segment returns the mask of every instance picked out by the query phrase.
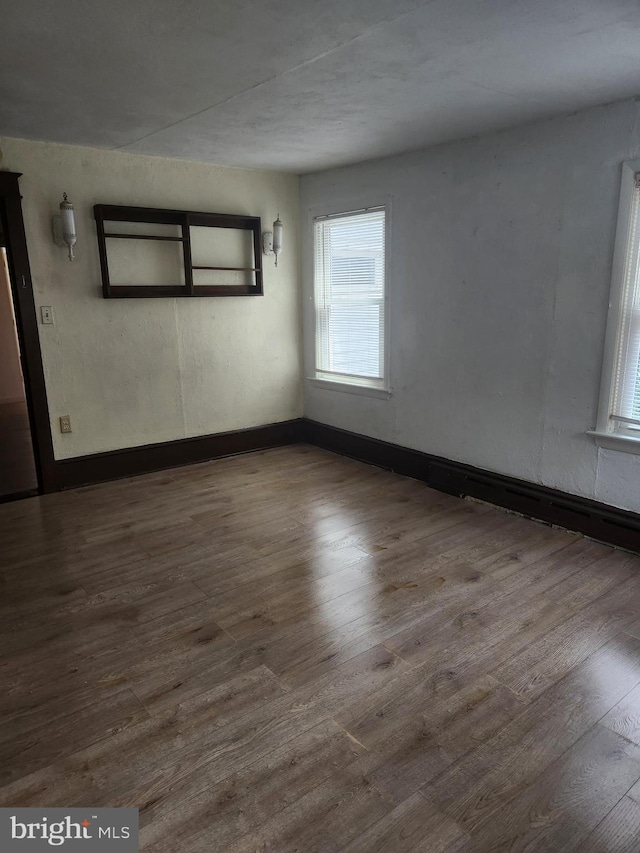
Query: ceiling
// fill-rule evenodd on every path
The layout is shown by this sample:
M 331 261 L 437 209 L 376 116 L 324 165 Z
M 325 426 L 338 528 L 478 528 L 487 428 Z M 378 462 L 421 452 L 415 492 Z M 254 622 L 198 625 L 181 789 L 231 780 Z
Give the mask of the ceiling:
M 640 0 L 232 0 L 0 0 L 0 135 L 46 140 L 233 165 L 302 173 L 414 149 L 640 94 Z

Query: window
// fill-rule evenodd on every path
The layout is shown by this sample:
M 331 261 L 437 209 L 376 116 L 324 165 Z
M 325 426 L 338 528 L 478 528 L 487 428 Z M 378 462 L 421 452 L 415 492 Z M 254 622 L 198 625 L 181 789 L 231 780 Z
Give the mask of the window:
M 314 225 L 316 362 L 315 378 L 372 388 L 385 389 L 387 384 L 385 333 L 386 325 L 385 274 L 385 251 L 386 217 L 385 208 L 370 208 L 362 211 L 317 218 Z
M 640 163 L 626 163 L 623 168 L 623 173 L 616 240 L 601 392 L 596 437 L 604 440 L 599 443 L 640 453 L 640 183 Z

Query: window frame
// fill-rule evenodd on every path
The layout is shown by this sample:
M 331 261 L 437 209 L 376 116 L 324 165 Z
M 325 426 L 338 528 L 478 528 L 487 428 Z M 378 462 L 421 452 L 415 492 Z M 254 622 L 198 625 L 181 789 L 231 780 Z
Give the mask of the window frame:
M 364 204 L 342 206 L 329 212 L 325 209 L 310 209 L 311 253 L 311 290 L 313 333 L 313 346 L 312 375 L 307 377 L 307 381 L 319 388 L 330 390 L 386 399 L 391 396 L 390 368 L 390 302 L 389 295 L 390 263 L 391 205 L 388 197 L 381 200 L 371 200 Z M 320 220 L 336 219 L 374 211 L 383 210 L 385 215 L 384 238 L 384 280 L 383 303 L 384 331 L 382 338 L 384 351 L 382 360 L 383 376 L 381 380 L 365 380 L 352 375 L 345 375 L 343 379 L 337 374 L 331 374 L 319 367 L 318 360 L 317 316 L 317 297 L 315 273 L 316 259 L 316 244 L 315 233 L 316 223 Z
M 634 435 L 622 430 L 612 418 L 613 412 L 613 399 L 615 388 L 615 374 L 618 361 L 618 353 L 621 343 L 623 303 L 626 267 L 630 244 L 635 240 L 634 253 L 640 252 L 640 222 L 634 235 L 630 233 L 634 197 L 640 177 L 640 160 L 623 162 L 620 194 L 612 269 L 611 287 L 609 300 L 596 428 L 588 432 L 596 441 L 599 446 L 640 455 L 640 430 Z

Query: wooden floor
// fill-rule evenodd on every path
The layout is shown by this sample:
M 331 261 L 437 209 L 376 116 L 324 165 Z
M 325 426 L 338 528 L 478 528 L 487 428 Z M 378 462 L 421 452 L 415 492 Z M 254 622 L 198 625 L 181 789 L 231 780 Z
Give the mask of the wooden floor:
M 430 490 L 422 484 L 307 446 L 294 446 L 0 506 L 3 721 L 0 730 L 0 804 L 16 806 L 137 806 L 140 810 L 142 851 L 192 853 L 270 851 L 285 853 L 444 851 L 571 851 L 606 853 L 640 850 L 640 559 L 579 537 Z

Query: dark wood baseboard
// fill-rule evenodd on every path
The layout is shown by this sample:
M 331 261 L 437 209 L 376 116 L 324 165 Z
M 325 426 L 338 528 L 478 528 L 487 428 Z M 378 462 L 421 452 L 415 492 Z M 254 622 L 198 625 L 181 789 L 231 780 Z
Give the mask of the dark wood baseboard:
M 4 495 L 0 495 L 0 504 L 12 502 L 38 496 L 38 492 L 36 489 L 32 489 L 8 494 Z
M 470 496 L 517 512 L 529 517 L 581 533 L 600 541 L 640 553 L 640 515 L 591 500 L 481 469 L 304 419 L 301 428 L 301 439 L 309 443 L 423 481 L 431 487 L 456 496 Z
M 211 435 L 188 438 L 55 461 L 55 490 L 65 489 L 123 478 L 210 460 L 226 456 L 296 443 L 300 440 L 300 419 Z

